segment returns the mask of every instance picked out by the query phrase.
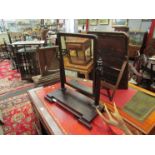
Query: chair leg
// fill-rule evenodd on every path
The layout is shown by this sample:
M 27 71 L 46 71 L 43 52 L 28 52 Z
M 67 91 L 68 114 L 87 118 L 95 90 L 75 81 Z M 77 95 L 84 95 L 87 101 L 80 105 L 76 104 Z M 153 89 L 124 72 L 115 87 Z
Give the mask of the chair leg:
M 0 125 L 0 135 L 4 135 L 3 129 Z
M 107 93 L 110 101 L 112 101 L 112 97 L 109 89 L 107 89 Z
M 4 123 L 1 111 L 0 109 L 0 125 L 4 125 Z

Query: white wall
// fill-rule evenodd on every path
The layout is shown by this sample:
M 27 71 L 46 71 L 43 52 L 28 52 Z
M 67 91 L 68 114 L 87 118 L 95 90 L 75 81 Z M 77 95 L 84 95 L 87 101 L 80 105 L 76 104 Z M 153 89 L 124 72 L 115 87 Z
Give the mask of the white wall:
M 143 32 L 148 31 L 149 27 L 150 27 L 151 21 L 142 21 L 142 19 L 128 19 L 128 23 L 129 31 L 141 31 Z M 112 28 L 112 20 L 109 20 L 109 24 L 107 25 L 103 25 L 89 26 L 89 30 L 108 31 L 114 31 L 114 28 Z
M 151 21 L 142 21 L 142 19 L 129 19 L 128 24 L 130 31 L 142 31 L 143 32 L 148 31 L 148 30 L 150 27 Z
M 65 19 L 65 32 L 72 33 L 77 33 L 78 31 L 78 21 L 74 19 Z

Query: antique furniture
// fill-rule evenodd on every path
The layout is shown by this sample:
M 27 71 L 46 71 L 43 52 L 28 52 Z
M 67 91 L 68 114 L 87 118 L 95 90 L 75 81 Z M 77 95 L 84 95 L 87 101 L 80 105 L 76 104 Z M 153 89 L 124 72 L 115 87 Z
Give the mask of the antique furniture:
M 142 73 L 141 75 L 142 71 L 141 73 L 142 66 L 146 66 L 147 65 L 145 62 L 146 57 L 144 53 L 145 49 L 146 49 L 147 41 L 148 32 L 145 32 L 143 36 L 142 42 L 141 45 L 137 45 L 129 44 L 128 53 L 129 51 L 129 57 L 130 59 L 134 59 L 133 65 L 132 63 L 129 64 L 131 71 L 130 69 L 129 75 L 130 73 L 130 78 L 134 79 L 137 84 L 139 84 L 142 78 Z M 145 63 L 146 65 L 144 65 Z
M 51 84 L 60 80 L 59 67 L 59 63 L 57 55 L 58 51 L 58 47 L 56 46 L 52 46 L 54 47 L 41 47 L 37 49 L 37 57 L 39 65 L 40 73 L 41 74 L 33 77 L 32 78 L 34 82 L 37 86 L 40 85 L 44 85 Z
M 30 90 L 28 93 L 31 99 L 33 108 L 36 115 L 39 121 L 37 123 L 37 128 L 41 130 L 40 131 L 39 133 L 48 134 L 56 135 L 67 134 L 72 135 L 79 134 L 94 134 L 92 135 L 99 134 L 105 134 L 104 129 L 104 127 L 101 119 L 100 119 L 98 115 L 93 121 L 91 130 L 88 129 L 80 123 L 77 120 L 72 114 L 67 111 L 63 109 L 59 106 L 55 104 L 52 104 L 43 98 L 48 93 L 54 90 L 54 88 L 58 88 L 54 85 L 53 86 L 49 86 L 45 88 L 41 87 Z M 46 106 L 48 103 L 49 107 L 47 108 Z M 47 133 L 42 132 L 45 130 L 46 132 Z
M 15 52 L 17 59 L 17 65 L 16 63 L 17 68 L 20 72 L 21 74 L 21 78 L 24 80 L 32 80 L 32 76 L 37 75 L 39 74 L 39 70 L 38 63 L 36 57 L 36 51 L 37 47 L 39 47 L 44 44 L 44 41 L 42 40 L 38 41 L 38 40 L 34 41 L 20 41 L 12 43 L 13 47 L 14 45 Z
M 154 74 L 155 70 L 155 54 L 154 56 L 147 59 L 149 60 L 151 67 L 151 80 L 153 83 L 153 79 L 155 76 L 155 72 Z
M 93 69 L 93 61 L 92 60 L 86 65 L 75 65 L 70 63 L 68 59 L 68 57 L 64 57 L 64 65 L 65 69 L 77 72 L 81 74 L 84 74 L 85 79 L 89 79 L 89 75 Z
M 147 44 L 148 32 L 137 32 L 133 33 L 135 32 L 130 32 L 129 35 L 130 40 L 129 39 L 129 43 L 130 41 L 129 46 L 128 48 L 129 58 L 134 59 L 136 59 L 138 55 L 139 56 L 141 54 L 143 54 Z M 135 35 L 140 35 L 138 36 Z
M 0 126 L 0 135 L 1 135 L 5 134 L 3 133 L 3 129 L 1 125 Z
M 129 58 L 129 59 L 133 59 L 134 60 L 138 55 L 138 53 L 141 47 L 142 46 L 138 45 L 129 44 L 128 50 Z
M 128 87 L 128 38 L 126 34 L 122 32 L 87 32 L 90 34 L 96 34 L 98 37 L 97 42 L 97 46 L 96 57 L 97 61 L 95 61 L 94 68 L 98 67 L 97 66 L 97 63 L 100 68 L 97 74 L 97 72 L 96 72 L 95 76 L 100 78 L 96 78 L 95 77 L 97 84 L 99 79 L 103 80 L 102 81 L 101 84 L 106 90 L 107 88 L 107 95 L 111 101 L 113 99 L 116 89 L 120 88 L 127 89 Z M 110 90 L 112 90 L 112 93 L 110 93 Z M 94 84 L 96 85 L 95 81 Z
M 92 55 L 91 40 L 86 38 L 74 37 L 67 37 L 61 40 L 65 41 L 64 42 L 64 48 L 67 48 L 63 50 L 66 50 L 68 52 L 67 57 L 68 55 L 69 62 L 72 64 L 80 65 L 84 65 L 88 64 L 91 60 L 92 59 Z
M 1 110 L 0 111 L 0 135 L 3 135 L 3 130 L 2 126 L 4 123 Z
M 4 124 L 2 114 L 1 109 L 0 112 L 0 125 Z
M 56 84 L 54 85 L 43 88 L 43 87 L 36 88 L 29 91 L 28 92 L 29 95 L 31 99 L 33 108 L 35 113 L 38 118 L 39 122 L 37 124 L 37 128 L 41 130 L 43 129 L 44 128 L 48 135 L 49 134 L 53 134 L 58 135 L 62 134 L 77 135 L 97 135 L 112 134 L 112 132 L 105 128 L 105 126 L 101 118 L 98 115 L 96 118 L 95 117 L 91 123 L 92 128 L 91 130 L 86 127 L 79 122 L 74 116 L 74 115 L 69 112 L 65 110 L 60 106 L 56 104 L 52 104 L 45 99 L 44 96 L 48 93 L 56 90 L 56 89 L 61 86 L 58 84 Z M 116 133 L 114 131 L 114 134 L 121 134 L 123 133 L 121 131 L 116 129 Z M 75 91 L 73 88 L 72 91 Z M 41 133 L 43 132 L 38 132 Z
M 11 37 L 9 32 L 5 33 L 7 34 L 4 34 L 1 36 L 0 37 L 4 37 L 5 38 L 0 38 L 0 43 L 1 41 L 0 48 L 0 54 L 1 60 L 8 59 L 10 58 L 10 54 L 7 48 L 7 44 L 11 44 L 12 42 Z
M 154 75 L 154 69 L 153 65 L 155 63 L 151 60 L 155 59 L 153 57 L 155 54 L 155 39 L 151 39 L 147 46 L 147 47 L 143 45 L 141 46 L 144 47 L 142 46 L 146 47 L 141 49 L 143 50 L 140 50 L 139 54 L 136 58 L 133 65 L 137 71 L 137 72 L 141 74 L 141 77 L 135 77 L 139 80 L 137 80 L 138 85 L 142 85 L 140 86 L 143 87 L 147 89 L 150 89 L 150 85 L 151 85 L 153 81 L 152 79 Z M 146 40 L 144 43 L 146 44 Z
M 155 56 L 155 39 L 151 39 L 144 51 L 144 54 L 148 56 L 149 57 L 153 56 L 154 54 Z
M 6 46 L 3 44 L 1 44 L 0 47 L 0 61 L 2 61 L 7 58 L 8 52 L 6 50 Z
M 15 51 L 15 50 L 12 44 L 7 44 L 7 50 L 9 54 L 9 58 L 11 61 L 11 69 L 18 69 L 16 63 L 17 65 L 17 57 Z
M 101 111 L 103 108 L 103 107 L 99 105 L 99 100 L 98 96 L 99 92 L 99 87 L 96 87 L 92 89 L 97 93 L 91 94 L 94 98 L 94 100 L 89 97 L 86 96 L 79 92 L 75 92 L 70 88 L 65 87 L 65 84 L 69 84 L 68 83 L 66 80 L 64 65 L 64 62 L 63 55 L 67 54 L 66 48 L 65 50 L 64 47 L 64 38 L 69 37 L 73 37 L 77 38 L 77 37 L 90 40 L 93 41 L 93 51 L 97 51 L 96 50 L 96 36 L 94 35 L 79 34 L 63 33 L 58 33 L 57 36 L 58 36 L 59 52 L 60 68 L 60 72 L 61 88 L 58 89 L 54 92 L 49 93 L 46 95 L 46 99 L 50 101 L 50 102 L 57 101 L 58 104 L 69 111 L 77 117 L 79 121 L 89 128 L 93 128 L 92 127 L 90 124 L 91 121 L 95 118 L 97 114 L 95 108 L 97 106 L 99 106 Z M 70 86 L 72 86 L 71 83 Z M 95 56 L 95 52 L 94 53 Z
M 129 27 L 125 26 L 114 26 L 114 30 L 117 31 L 128 32 L 129 31 Z
M 128 32 L 129 31 L 129 27 L 127 26 L 128 24 L 128 20 L 126 19 L 114 19 L 112 22 L 112 26 L 116 32 L 117 31 Z
M 45 41 L 45 45 L 47 45 L 47 34 L 49 30 L 45 28 L 44 27 L 41 31 L 41 40 L 44 40 Z
M 47 130 L 48 134 L 106 134 L 102 132 L 104 131 L 106 127 L 98 115 L 92 122 L 92 128 L 93 129 L 89 130 L 84 126 L 79 123 L 73 115 L 56 104 L 50 104 L 44 97 L 48 92 L 54 91 L 58 88 L 60 88 L 60 84 L 59 83 L 44 88 L 42 87 L 36 88 L 31 90 L 30 89 L 28 93 L 32 101 L 32 104 L 37 115 L 41 123 L 44 127 Z M 143 121 L 140 121 L 134 118 L 130 115 L 125 112 L 122 107 L 123 104 L 128 102 L 132 96 L 133 96 L 136 91 L 140 91 L 155 97 L 155 94 L 151 92 L 129 83 L 129 89 L 125 90 L 117 90 L 117 95 L 114 97 L 117 108 L 119 112 L 127 124 L 127 125 L 131 131 L 135 131 L 132 133 L 136 133 L 138 131 L 139 134 L 154 134 L 155 132 L 155 111 L 149 114 L 147 118 Z M 101 89 L 100 98 L 100 102 L 106 104 L 107 108 L 112 111 L 113 111 L 113 103 L 108 100 L 102 93 L 105 89 Z M 88 80 L 79 80 L 79 83 L 91 89 L 92 85 L 92 81 Z M 75 91 L 74 88 L 73 91 Z
M 150 75 L 151 73 L 151 78 L 150 76 L 151 80 L 151 82 L 150 89 L 155 92 L 155 56 L 151 57 L 148 59 L 150 64 L 151 70 Z
M 145 32 L 143 36 L 141 47 L 139 53 L 142 54 L 143 54 L 145 49 L 146 49 L 147 45 L 148 37 L 148 32 Z
M 24 45 L 22 46 L 27 45 L 36 45 L 40 46 L 44 44 L 44 40 L 33 40 L 35 41 L 31 40 L 33 41 L 18 41 L 11 44 L 15 46 L 18 45 Z

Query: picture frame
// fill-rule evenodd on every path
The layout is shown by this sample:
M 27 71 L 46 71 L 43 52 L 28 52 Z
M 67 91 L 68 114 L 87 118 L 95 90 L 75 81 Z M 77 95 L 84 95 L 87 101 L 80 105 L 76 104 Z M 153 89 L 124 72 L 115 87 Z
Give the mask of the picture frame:
M 109 19 L 98 19 L 98 24 L 101 25 L 108 25 L 109 23 Z
M 97 24 L 97 19 L 89 19 L 89 25 L 94 26 L 98 25 Z
M 151 22 L 152 19 L 142 19 L 142 22 Z
M 85 25 L 86 23 L 86 19 L 78 19 L 78 25 Z
M 128 24 L 128 20 L 126 19 L 113 19 L 112 22 L 113 27 L 116 26 L 127 26 Z

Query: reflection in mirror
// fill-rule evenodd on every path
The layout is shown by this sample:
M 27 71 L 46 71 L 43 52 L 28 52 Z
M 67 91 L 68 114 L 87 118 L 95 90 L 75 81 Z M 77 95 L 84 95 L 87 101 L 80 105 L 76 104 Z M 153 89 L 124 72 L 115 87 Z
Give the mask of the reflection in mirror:
M 66 46 L 68 53 L 69 62 L 73 64 L 80 65 L 86 65 L 89 61 L 90 63 L 92 53 L 91 50 L 91 40 L 87 38 L 73 37 L 66 37 Z
M 93 64 L 93 60 L 94 46 L 93 48 L 94 41 L 95 40 L 88 36 L 82 37 L 84 36 L 75 36 L 71 34 L 69 35 L 62 35 L 60 39 L 61 43 L 61 51 L 63 52 L 64 66 L 66 79 L 66 83 L 71 86 L 79 89 L 87 93 L 92 94 L 92 87 L 86 87 L 81 83 L 84 81 L 89 78 L 90 72 L 92 72 Z M 86 77 L 84 73 L 84 72 L 88 72 Z M 86 79 L 84 79 L 85 77 Z M 92 80 L 92 77 L 91 78 Z M 71 79 L 73 80 L 70 80 Z

